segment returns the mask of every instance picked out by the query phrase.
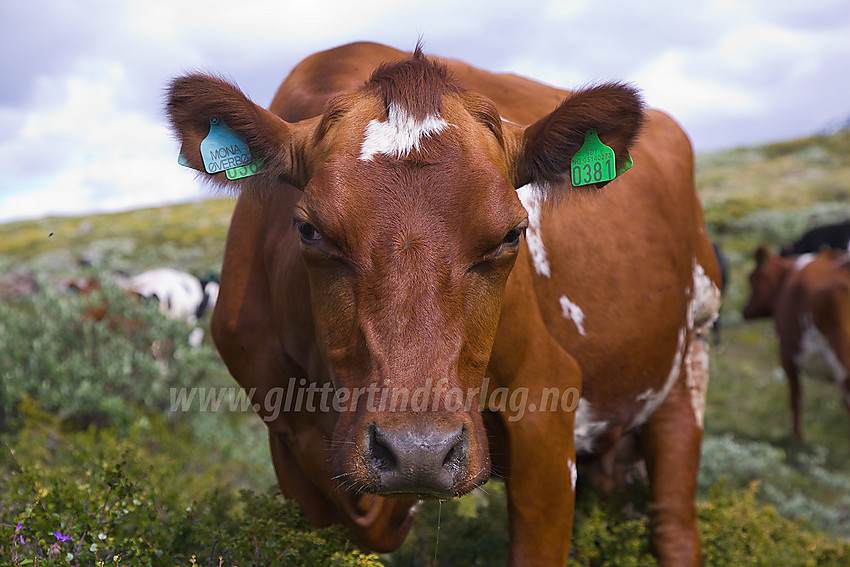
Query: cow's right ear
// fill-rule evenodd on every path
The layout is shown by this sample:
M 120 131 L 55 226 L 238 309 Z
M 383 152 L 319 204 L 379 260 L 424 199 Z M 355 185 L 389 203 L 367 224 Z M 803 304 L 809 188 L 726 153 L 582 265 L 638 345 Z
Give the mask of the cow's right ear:
M 317 120 L 310 120 L 294 124 L 286 122 L 276 115 L 250 101 L 240 90 L 224 80 L 201 74 L 194 74 L 175 79 L 168 88 L 167 111 L 172 127 L 181 143 L 181 163 L 202 172 L 211 181 L 226 188 L 239 190 L 246 180 L 255 179 L 273 182 L 283 180 L 303 190 L 311 174 L 306 151 Z M 217 133 L 226 132 L 225 140 L 238 140 L 247 145 L 256 176 L 233 179 L 232 167 L 238 168 L 243 164 L 238 156 L 234 157 L 224 142 L 210 141 L 202 146 L 203 141 L 210 136 L 214 126 Z M 201 150 L 206 150 L 209 155 L 204 156 Z M 229 176 L 225 169 L 232 169 Z
M 544 189 L 544 194 L 559 193 L 570 187 L 575 187 L 571 161 L 586 142 L 590 131 L 596 132 L 600 141 L 613 151 L 614 163 L 607 164 L 612 178 L 630 167 L 629 149 L 634 143 L 645 121 L 644 104 L 637 90 L 629 85 L 617 83 L 608 83 L 580 90 L 571 94 L 553 111 L 527 127 L 509 127 L 509 139 L 512 132 L 514 138 L 513 149 L 514 164 L 513 179 L 516 188 L 531 182 Z M 608 182 L 592 184 L 600 187 Z

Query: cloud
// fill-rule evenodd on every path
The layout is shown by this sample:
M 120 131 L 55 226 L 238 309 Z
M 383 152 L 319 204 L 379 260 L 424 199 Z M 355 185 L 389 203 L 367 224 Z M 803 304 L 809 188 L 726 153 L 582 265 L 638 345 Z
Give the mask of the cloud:
M 503 0 L 456 2 L 452 0 L 333 0 L 265 2 L 212 0 L 192 1 L 33 0 L 0 3 L 0 48 L 8 55 L 0 60 L 4 80 L 0 85 L 0 219 L 144 206 L 204 196 L 192 174 L 174 163 L 178 149 L 163 118 L 163 88 L 172 77 L 188 71 L 207 70 L 233 79 L 257 104 L 268 105 L 285 74 L 307 54 L 354 40 L 376 40 L 409 50 L 421 35 L 429 53 L 456 58 L 490 70 L 513 72 L 567 88 L 615 78 L 635 82 L 651 104 L 668 110 L 686 127 L 698 151 L 785 139 L 813 133 L 826 124 L 850 115 L 850 13 L 843 0 L 750 0 L 699 0 L 689 3 L 662 0 L 594 2 L 586 0 L 526 3 Z
M 191 175 L 176 164 L 176 144 L 163 124 L 142 113 L 128 111 L 119 102 L 122 91 L 129 88 L 127 70 L 118 63 L 88 62 L 77 73 L 62 77 L 39 78 L 34 88 L 34 105 L 17 124 L 16 133 L 0 143 L 0 153 L 7 163 L 3 188 L 0 192 L 0 221 L 53 213 L 83 213 L 95 210 L 115 210 L 145 203 L 173 202 L 197 197 L 200 193 Z

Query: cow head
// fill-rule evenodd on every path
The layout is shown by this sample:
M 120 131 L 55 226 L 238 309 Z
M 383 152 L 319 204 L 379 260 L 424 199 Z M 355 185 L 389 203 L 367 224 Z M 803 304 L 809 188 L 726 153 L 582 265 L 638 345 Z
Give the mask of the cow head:
M 552 112 L 526 128 L 502 120 L 492 101 L 464 90 L 441 65 L 417 53 L 410 59 L 377 69 L 362 89 L 333 96 L 322 115 L 291 124 L 250 102 L 239 90 L 223 81 L 199 74 L 174 80 L 167 109 L 182 144 L 182 155 L 191 167 L 204 171 L 199 147 L 215 117 L 244 139 L 263 170 L 253 177 L 231 182 L 221 173 L 212 174 L 213 181 L 266 198 L 295 187 L 304 193 L 289 217 L 279 219 L 297 232 L 300 252 L 309 277 L 312 314 L 321 353 L 337 391 L 348 391 L 346 410 L 339 413 L 332 436 L 332 472 L 347 489 L 382 494 L 441 497 L 464 494 L 489 477 L 489 454 L 476 389 L 481 387 L 498 323 L 506 282 L 519 252 L 529 216 L 515 193 L 518 187 L 533 183 L 542 196 L 559 195 L 570 187 L 570 161 L 592 128 L 615 153 L 617 167 L 622 167 L 643 120 L 643 106 L 634 90 L 619 83 L 594 87 L 571 95 Z
M 793 267 L 794 258 L 784 258 L 769 252 L 764 246 L 759 246 L 754 255 L 756 266 L 749 276 L 749 281 L 751 289 L 751 294 L 747 304 L 743 310 L 743 318 L 750 319 L 773 316 L 775 303 L 783 283 Z

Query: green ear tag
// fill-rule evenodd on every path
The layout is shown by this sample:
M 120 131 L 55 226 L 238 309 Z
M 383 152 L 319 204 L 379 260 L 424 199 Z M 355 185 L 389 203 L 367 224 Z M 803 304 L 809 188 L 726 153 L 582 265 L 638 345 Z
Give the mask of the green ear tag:
M 236 180 L 255 175 L 261 171 L 262 165 L 262 161 L 258 159 L 253 161 L 249 165 L 228 169 L 225 171 L 227 178 L 231 180 Z
M 231 129 L 217 117 L 211 117 L 210 122 L 210 132 L 200 145 L 200 150 L 206 171 L 211 174 L 248 165 L 253 161 L 248 146 L 244 139 Z
M 571 161 L 572 183 L 575 187 L 606 182 L 613 180 L 616 176 L 615 154 L 613 150 L 600 141 L 595 130 L 587 130 L 583 145 L 573 157 Z

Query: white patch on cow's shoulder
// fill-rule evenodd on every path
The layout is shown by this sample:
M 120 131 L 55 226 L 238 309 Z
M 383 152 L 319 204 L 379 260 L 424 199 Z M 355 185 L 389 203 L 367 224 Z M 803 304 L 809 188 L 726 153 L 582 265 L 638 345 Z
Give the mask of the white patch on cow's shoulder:
M 800 325 L 802 329 L 799 352 L 794 358 L 795 365 L 809 377 L 835 381 L 843 390 L 843 382 L 848 378 L 848 373 L 825 336 L 814 324 L 810 315 L 801 318 Z
M 575 490 L 577 482 L 577 469 L 576 465 L 574 461 L 568 458 L 567 463 L 569 469 L 571 485 L 573 491 Z
M 563 317 L 574 322 L 580 335 L 586 336 L 585 330 L 583 324 L 585 315 L 580 307 L 576 304 L 569 300 L 567 296 L 564 295 L 560 297 L 560 301 Z
M 550 268 L 542 238 L 541 228 L 542 200 L 539 188 L 532 184 L 517 188 L 517 194 L 528 214 L 529 225 L 526 234 L 526 241 L 536 272 L 540 275 L 550 278 Z
M 608 430 L 608 422 L 595 420 L 594 412 L 589 402 L 583 397 L 579 402 L 575 415 L 574 430 L 574 435 L 576 452 L 582 454 L 588 454 L 593 453 L 596 439 Z
M 419 150 L 422 139 L 440 133 L 450 126 L 442 117 L 435 115 L 430 115 L 421 120 L 416 120 L 403 108 L 391 103 L 388 108 L 388 121 L 371 120 L 367 126 L 362 144 L 359 160 L 370 161 L 377 153 L 399 158 L 406 156 L 413 150 Z

